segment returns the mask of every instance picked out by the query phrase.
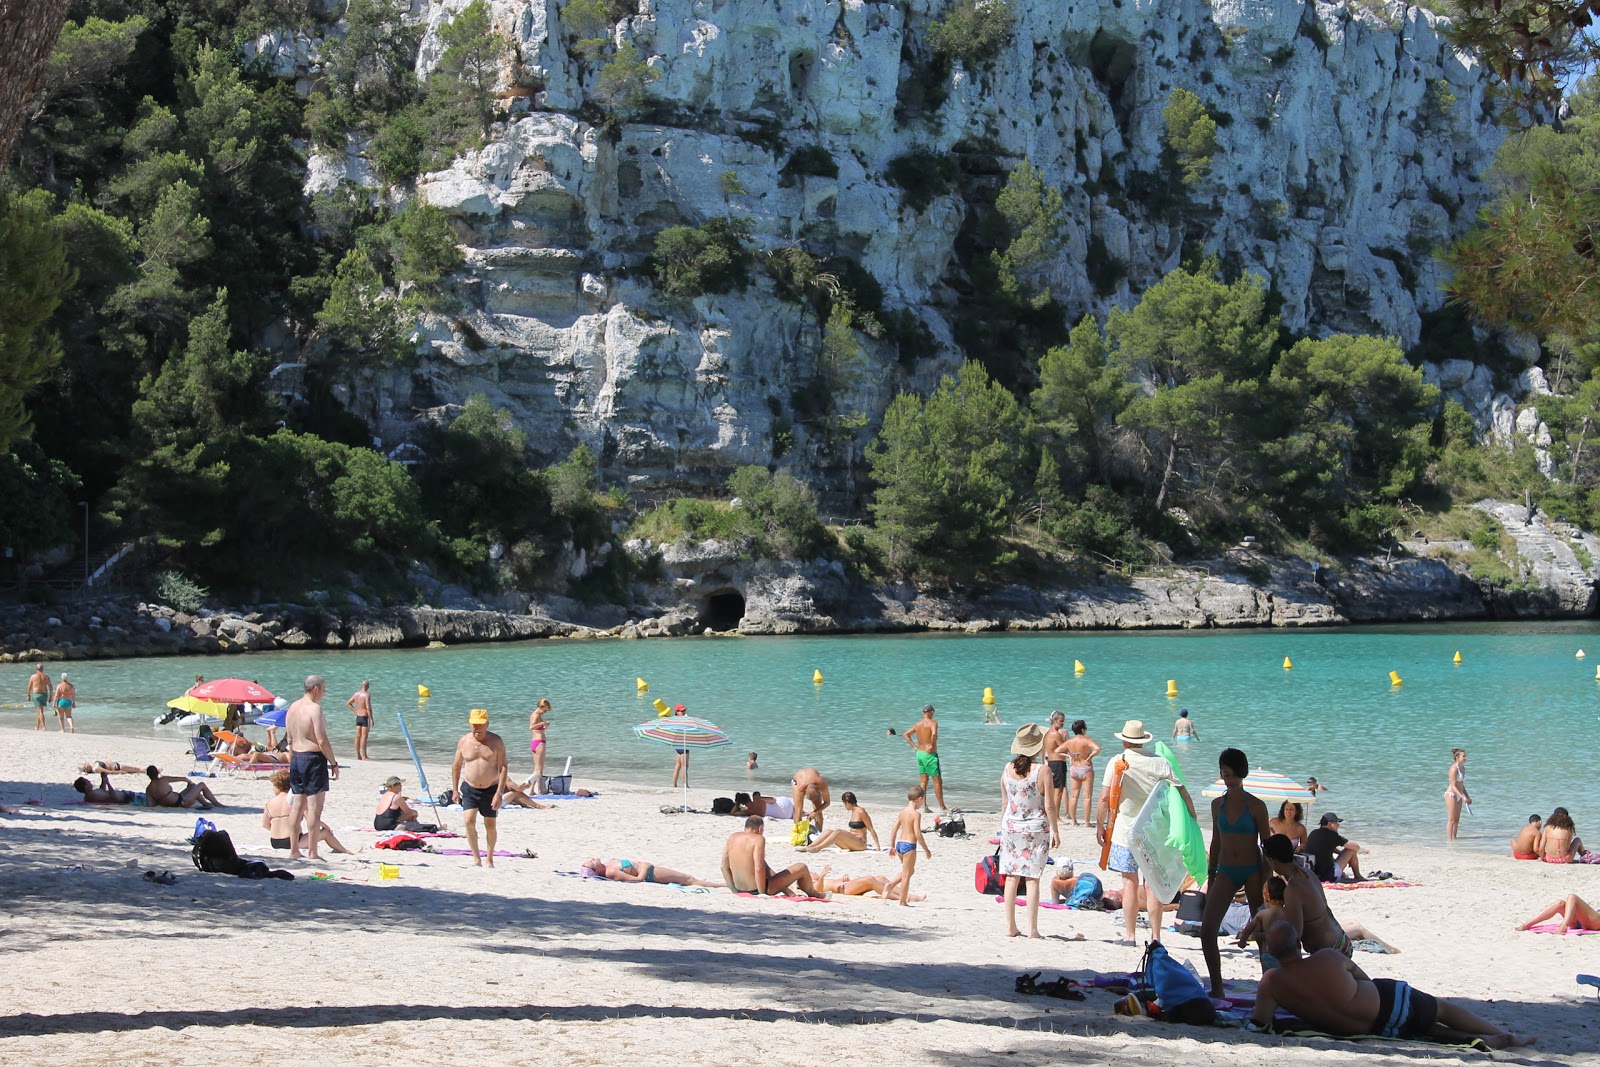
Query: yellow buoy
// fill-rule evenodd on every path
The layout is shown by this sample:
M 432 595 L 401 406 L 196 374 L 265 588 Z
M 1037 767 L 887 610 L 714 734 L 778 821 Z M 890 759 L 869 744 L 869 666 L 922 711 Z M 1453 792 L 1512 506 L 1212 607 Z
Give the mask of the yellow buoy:
M 649 688 L 648 683 L 641 677 L 636 677 L 636 691 L 640 693 L 647 692 Z
M 417 689 L 419 698 L 427 698 L 431 696 L 431 690 L 425 685 L 418 684 Z
M 1179 694 L 1175 680 L 1169 678 L 1167 685 L 1166 695 L 1169 699 L 1173 698 L 1177 698 Z
M 1388 673 L 1392 686 L 1397 687 L 1403 685 L 1403 681 L 1397 671 L 1392 671 Z
M 1290 657 L 1286 656 L 1285 657 L 1282 664 L 1283 670 L 1292 670 L 1293 665 Z
M 1459 650 L 1454 653 L 1453 662 L 1458 665 L 1463 662 L 1463 658 Z
M 824 683 L 824 677 L 820 669 L 815 669 L 812 678 L 813 683 L 819 685 Z
M 652 702 L 658 713 L 658 717 L 666 717 L 671 711 L 661 698 L 656 698 Z
M 994 695 L 992 687 L 984 687 L 982 702 L 986 705 L 991 705 L 996 703 L 996 699 Z
M 1078 660 L 1074 660 L 1074 672 L 1076 675 L 1080 675 L 1084 674 L 1086 669 L 1084 664 Z

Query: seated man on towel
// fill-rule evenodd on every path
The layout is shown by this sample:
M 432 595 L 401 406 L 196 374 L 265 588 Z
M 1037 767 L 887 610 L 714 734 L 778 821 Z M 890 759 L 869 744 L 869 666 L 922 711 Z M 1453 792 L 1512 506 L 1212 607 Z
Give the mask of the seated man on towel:
M 1543 819 L 1538 813 L 1530 815 L 1526 824 L 1511 841 L 1512 857 L 1517 860 L 1535 861 L 1539 859 L 1539 842 L 1543 828 Z
M 146 768 L 146 773 L 150 780 L 146 788 L 147 804 L 151 807 L 175 807 L 208 809 L 223 806 L 205 783 L 193 782 L 184 777 L 161 775 L 159 768 L 152 765 Z M 174 789 L 180 784 L 182 789 Z
M 1374 1035 L 1391 1038 L 1419 1039 L 1461 1044 L 1480 1039 L 1493 1049 L 1529 1045 L 1536 1039 L 1511 1033 L 1444 999 L 1431 996 L 1395 979 L 1368 979 L 1342 953 L 1328 947 L 1302 957 L 1298 932 L 1291 923 L 1279 920 L 1267 930 L 1266 947 L 1280 966 L 1262 975 L 1249 1024 L 1252 1029 L 1269 1029 L 1280 1006 L 1315 1029 L 1338 1036 Z
M 762 817 L 752 815 L 745 820 L 744 828 L 730 836 L 725 846 L 721 864 L 723 878 L 728 887 L 737 892 L 771 895 L 783 894 L 793 886 L 798 887 L 804 896 L 826 896 L 815 883 L 807 866 L 798 862 L 782 871 L 774 871 L 766 864 L 764 825 Z
M 723 882 L 698 879 L 691 875 L 643 861 L 621 859 L 608 863 L 597 857 L 586 860 L 581 868 L 592 876 L 618 881 L 720 888 L 724 886 Z
M 100 786 L 94 787 L 86 777 L 78 777 L 72 785 L 83 796 L 84 804 L 113 804 L 124 805 L 132 803 L 135 795 L 132 791 L 115 789 L 111 785 L 105 771 L 100 773 Z

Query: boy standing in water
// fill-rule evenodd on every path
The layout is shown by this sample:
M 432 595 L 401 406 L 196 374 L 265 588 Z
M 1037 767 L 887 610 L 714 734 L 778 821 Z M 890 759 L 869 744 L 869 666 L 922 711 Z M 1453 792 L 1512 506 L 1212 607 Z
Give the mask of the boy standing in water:
M 902 863 L 900 902 L 901 906 L 909 906 L 911 881 L 917 859 L 916 850 L 920 846 L 930 859 L 932 855 L 926 844 L 921 827 L 922 802 L 926 791 L 918 785 L 908 789 L 908 805 L 899 812 L 892 834 L 893 848 Z

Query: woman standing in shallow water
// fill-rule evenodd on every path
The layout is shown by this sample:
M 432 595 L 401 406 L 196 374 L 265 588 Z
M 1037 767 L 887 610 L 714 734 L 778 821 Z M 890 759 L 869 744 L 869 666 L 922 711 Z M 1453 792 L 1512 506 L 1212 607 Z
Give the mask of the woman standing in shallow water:
M 1461 813 L 1463 806 L 1471 804 L 1471 799 L 1465 787 L 1465 764 L 1467 757 L 1466 750 L 1459 748 L 1452 748 L 1452 763 L 1447 774 L 1447 787 L 1444 797 L 1447 814 L 1447 840 L 1452 841 L 1456 840 Z

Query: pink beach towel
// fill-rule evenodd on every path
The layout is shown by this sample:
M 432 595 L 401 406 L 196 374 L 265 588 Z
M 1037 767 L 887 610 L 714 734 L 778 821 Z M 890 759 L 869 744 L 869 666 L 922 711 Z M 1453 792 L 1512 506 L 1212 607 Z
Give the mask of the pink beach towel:
M 455 856 L 467 856 L 472 854 L 471 849 L 441 849 L 432 851 L 434 855 Z M 494 857 L 527 858 L 534 858 L 525 853 L 506 850 L 495 850 Z
M 820 897 L 777 895 L 766 895 L 743 892 L 734 892 L 733 895 L 742 897 L 773 900 L 780 900 L 794 903 L 813 902 L 833 903 L 829 898 Z
M 1077 910 L 1069 908 L 1065 905 L 1041 900 L 1039 906 L 1043 908 L 1055 910 Z M 993 898 L 997 903 L 1004 903 L 1004 895 L 998 895 Z M 1018 900 L 1019 904 L 1025 904 L 1025 899 L 1019 894 Z
M 1421 883 L 1397 880 L 1388 880 L 1386 881 L 1368 881 L 1344 883 L 1323 883 L 1324 890 L 1339 891 L 1349 891 L 1375 889 L 1419 887 Z
M 1553 934 L 1559 932 L 1559 923 L 1554 920 L 1529 927 L 1527 932 L 1547 934 Z M 1568 930 L 1567 934 L 1579 935 L 1600 933 L 1600 930 L 1592 930 L 1575 927 Z

